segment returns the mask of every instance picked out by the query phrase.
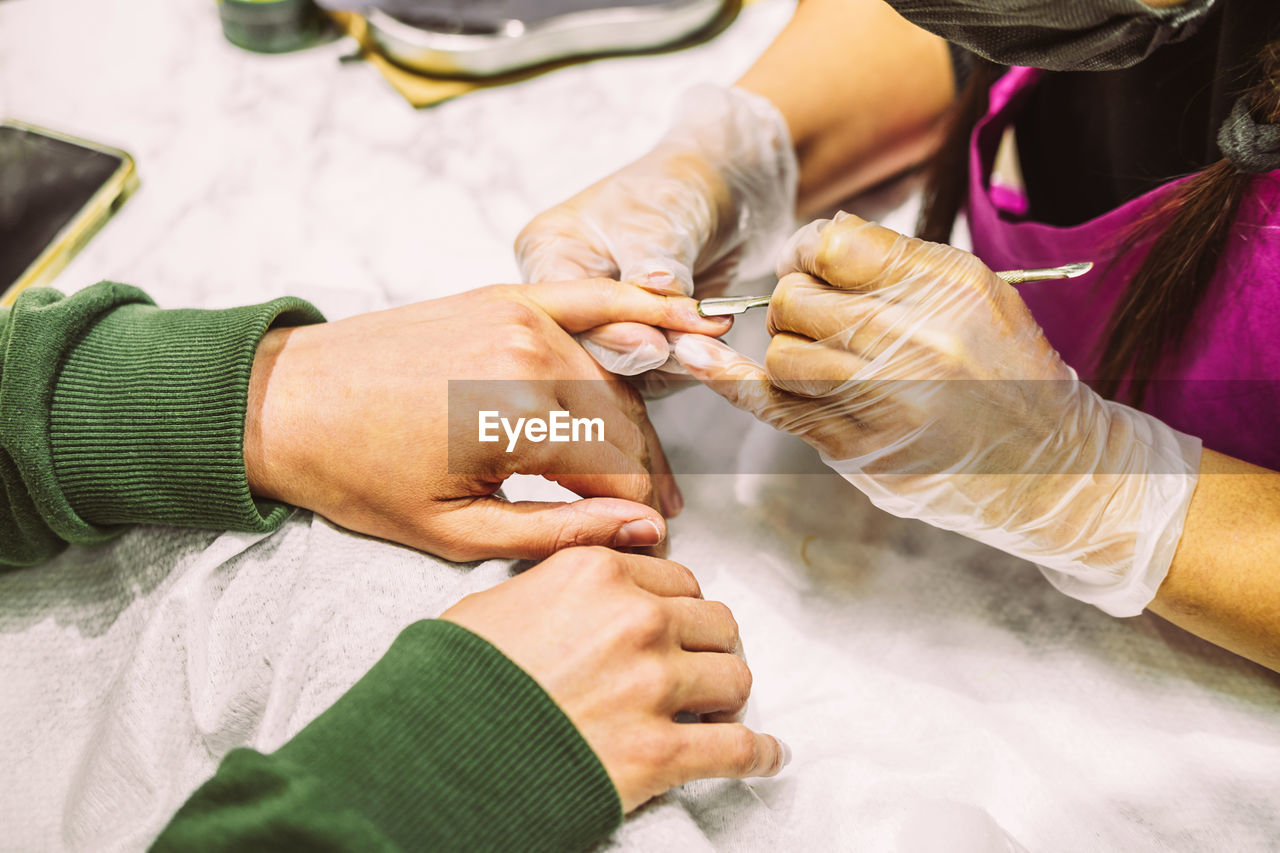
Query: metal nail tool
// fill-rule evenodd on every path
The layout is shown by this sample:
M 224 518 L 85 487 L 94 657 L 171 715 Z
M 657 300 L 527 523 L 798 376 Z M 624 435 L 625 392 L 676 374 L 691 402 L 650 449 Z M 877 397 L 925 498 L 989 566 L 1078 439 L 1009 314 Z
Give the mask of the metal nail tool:
M 995 274 L 1009 284 L 1049 280 L 1076 278 L 1090 271 L 1093 267 L 1093 262 L 1080 262 L 1049 268 L 1002 271 Z M 752 308 L 768 306 L 772 295 L 756 295 L 754 296 L 714 297 L 699 300 L 697 311 L 703 317 L 716 316 L 739 315 Z

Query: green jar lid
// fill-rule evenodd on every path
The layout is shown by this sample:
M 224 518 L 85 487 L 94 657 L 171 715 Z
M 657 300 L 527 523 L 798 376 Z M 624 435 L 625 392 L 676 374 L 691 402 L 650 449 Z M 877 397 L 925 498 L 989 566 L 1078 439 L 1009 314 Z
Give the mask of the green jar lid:
M 324 21 L 319 10 L 311 0 L 219 0 L 219 9 L 224 35 L 233 44 L 251 51 L 266 53 L 278 53 L 300 49 L 314 44 L 322 33 Z

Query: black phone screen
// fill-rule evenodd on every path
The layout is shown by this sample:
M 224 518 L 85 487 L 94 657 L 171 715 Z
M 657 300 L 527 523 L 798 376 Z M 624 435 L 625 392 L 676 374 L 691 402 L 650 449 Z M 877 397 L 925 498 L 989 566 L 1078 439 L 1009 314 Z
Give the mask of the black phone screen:
M 95 193 L 123 164 L 118 156 L 17 127 L 0 125 L 0 291 L 14 283 Z

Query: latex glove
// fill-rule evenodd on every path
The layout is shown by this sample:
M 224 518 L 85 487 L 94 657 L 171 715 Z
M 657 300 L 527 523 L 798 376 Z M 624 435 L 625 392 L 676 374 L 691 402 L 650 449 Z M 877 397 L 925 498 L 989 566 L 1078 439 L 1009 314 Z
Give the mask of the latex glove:
M 1039 564 L 1058 589 L 1116 615 L 1136 615 L 1153 598 L 1171 563 L 1196 481 L 1201 443 L 1141 412 L 1103 399 L 1082 383 L 1052 348 L 1016 291 L 966 252 L 905 237 L 850 215 L 803 227 L 784 251 L 768 321 L 772 337 L 764 369 L 716 341 L 698 336 L 681 336 L 674 349 L 683 364 L 736 405 L 819 448 L 825 461 L 888 512 L 953 530 Z
M 768 100 L 740 89 L 703 85 L 690 90 L 681 100 L 673 126 L 652 152 L 533 219 L 516 238 L 516 256 L 526 282 L 547 281 L 602 276 L 638 283 L 656 292 L 704 297 L 722 293 L 740 266 L 764 266 L 792 230 L 798 168 L 785 121 Z M 582 343 L 605 368 L 620 375 L 637 375 L 668 362 L 669 348 L 665 335 L 651 326 L 617 322 L 581 335 Z
M 656 295 L 637 287 L 598 279 L 526 286 L 491 286 L 444 298 L 324 324 L 270 331 L 261 341 L 252 370 L 245 435 L 245 465 L 252 494 L 311 509 L 352 530 L 396 541 L 457 561 L 496 557 L 540 558 L 569 545 L 654 546 L 666 536 L 664 516 L 678 513 L 682 500 L 641 398 L 628 384 L 603 370 L 570 335 L 608 322 L 631 320 L 665 328 L 721 334 L 729 325 L 698 317 L 692 299 Z M 553 410 L 604 421 L 603 441 L 558 443 L 522 441 L 509 453 L 507 438 L 481 444 L 474 411 L 495 409 L 514 423 L 519 416 L 547 419 Z M 496 494 L 503 481 L 514 473 L 546 475 L 585 499 L 568 503 L 509 503 Z
M 737 624 L 725 604 L 705 601 L 693 573 L 677 563 L 598 548 L 565 549 L 534 568 L 491 589 L 468 596 L 441 615 L 489 641 L 535 679 L 560 706 L 598 756 L 615 785 L 626 813 L 683 782 L 702 778 L 772 776 L 789 761 L 790 751 L 772 736 L 759 734 L 736 722 L 677 723 L 673 719 L 681 712 L 731 718 L 744 707 L 753 684 L 750 670 L 735 650 L 740 648 Z

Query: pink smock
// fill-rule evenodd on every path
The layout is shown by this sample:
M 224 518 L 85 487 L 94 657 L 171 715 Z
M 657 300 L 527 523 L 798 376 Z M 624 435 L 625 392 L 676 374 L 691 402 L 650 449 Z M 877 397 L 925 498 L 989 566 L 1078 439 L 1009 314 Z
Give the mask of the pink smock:
M 1141 408 L 1176 429 L 1201 438 L 1206 447 L 1272 469 L 1280 469 L 1280 170 L 1256 176 L 1244 197 L 1228 243 L 1207 294 L 1197 310 L 1181 346 L 1167 350 L 1150 382 Z M 995 270 L 1047 267 L 1080 261 L 1094 261 L 1094 269 L 1082 278 L 1029 283 L 1016 286 L 1050 341 L 1068 363 L 1086 380 L 1096 375 L 1103 335 L 1117 302 L 1145 256 L 1150 243 L 1127 250 L 1122 243 L 1128 228 L 1186 178 L 1165 184 L 1105 214 L 1074 227 L 1058 227 L 1026 220 L 1024 198 L 992 183 L 993 164 L 1004 133 L 1040 76 L 1038 69 L 1015 67 L 993 85 L 987 116 L 975 127 L 971 141 L 968 214 L 974 253 Z

